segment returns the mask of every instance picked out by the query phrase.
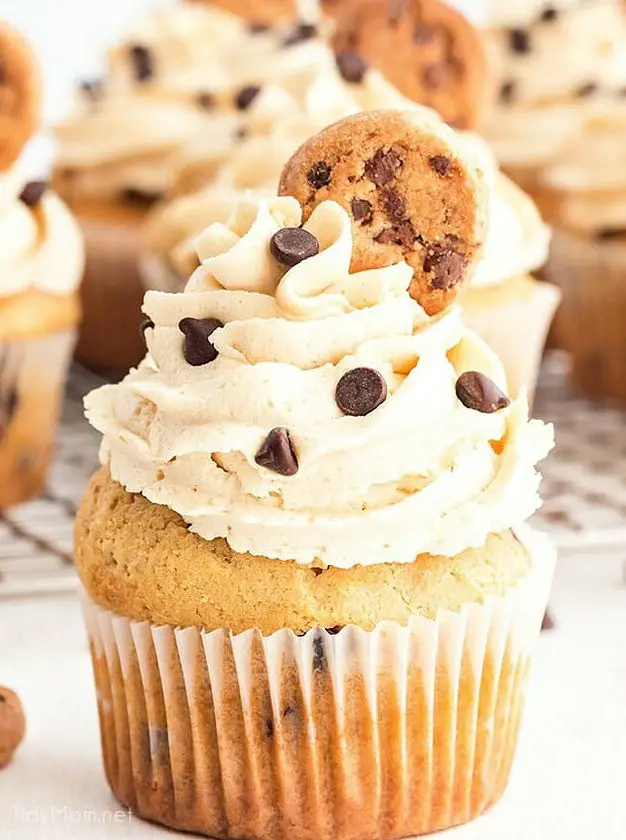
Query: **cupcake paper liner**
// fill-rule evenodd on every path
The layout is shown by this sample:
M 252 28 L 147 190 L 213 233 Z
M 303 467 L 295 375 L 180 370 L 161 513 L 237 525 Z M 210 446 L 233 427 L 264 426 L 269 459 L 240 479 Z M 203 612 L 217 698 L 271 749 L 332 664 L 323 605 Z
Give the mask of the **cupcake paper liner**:
M 84 610 L 93 661 L 106 774 L 115 796 L 138 815 L 176 828 L 220 838 L 267 840 L 380 840 L 431 832 L 475 818 L 499 799 L 507 783 L 519 731 L 530 657 L 542 622 L 554 566 L 554 550 L 546 539 L 526 530 L 522 538 L 534 555 L 533 570 L 504 596 L 465 606 L 460 612 L 441 611 L 435 621 L 415 616 L 407 627 L 384 621 L 369 633 L 351 625 L 334 634 L 319 628 L 299 637 L 286 628 L 266 638 L 256 629 L 235 636 L 224 630 L 208 632 L 136 622 L 101 608 L 85 595 Z
M 74 329 L 36 338 L 0 342 L 0 509 L 26 500 L 37 494 L 44 484 L 53 446 L 67 372 L 76 338 Z
M 505 367 L 510 393 L 515 397 L 522 386 L 526 386 L 531 401 L 535 390 L 544 348 L 550 327 L 561 298 L 558 286 L 528 278 L 517 278 L 503 287 L 468 288 L 463 300 L 463 319 L 467 326 L 480 335 L 498 355 Z
M 555 324 L 555 339 L 559 347 L 571 354 L 573 384 L 578 391 L 593 399 L 615 399 L 626 405 L 626 378 L 624 374 L 624 359 L 626 355 L 626 243 L 623 239 L 601 240 L 579 236 L 561 231 L 555 231 L 550 259 L 546 268 L 546 277 L 562 289 L 563 300 Z
M 141 311 L 144 290 L 137 264 L 140 241 L 140 227 L 137 223 L 105 219 L 99 220 L 78 216 L 85 239 L 87 255 L 86 271 L 81 288 L 83 319 L 76 351 L 76 358 L 88 368 L 117 376 L 122 375 L 139 362 L 145 354 L 145 347 L 139 330 L 143 317 Z

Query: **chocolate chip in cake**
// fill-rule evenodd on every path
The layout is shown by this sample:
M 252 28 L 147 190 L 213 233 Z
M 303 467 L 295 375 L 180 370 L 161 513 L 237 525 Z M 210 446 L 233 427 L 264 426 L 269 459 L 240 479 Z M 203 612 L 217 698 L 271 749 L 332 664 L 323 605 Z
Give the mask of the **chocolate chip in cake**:
M 400 244 L 399 238 L 397 233 L 393 228 L 389 228 L 383 230 L 373 238 L 378 243 L 383 245 L 390 244 Z
M 373 210 L 371 203 L 365 200 L 354 198 L 351 202 L 351 210 L 354 220 L 363 224 L 366 224 L 372 220 Z
M 465 257 L 449 244 L 435 243 L 427 246 L 423 266 L 424 272 L 434 274 L 429 284 L 435 289 L 448 290 L 459 284 L 462 280 L 467 266 L 467 261 Z
M 248 30 L 250 34 L 262 34 L 267 32 L 271 30 L 271 26 L 269 24 L 261 22 L 252 22 L 248 24 Z
M 426 65 L 422 70 L 422 79 L 424 86 L 427 90 L 436 90 L 441 88 L 444 84 L 448 75 L 448 69 L 446 64 L 442 62 L 437 62 Z
M 255 462 L 259 465 L 283 476 L 291 476 L 296 474 L 298 470 L 298 462 L 292 447 L 288 430 L 282 427 L 278 427 L 271 430 L 255 456 Z
M 382 148 L 378 149 L 372 158 L 365 163 L 364 171 L 367 178 L 377 186 L 384 186 L 393 180 L 403 164 L 398 148 L 393 147 L 386 151 Z
M 456 394 L 461 403 L 469 409 L 484 413 L 493 413 L 510 405 L 510 400 L 491 379 L 478 371 L 465 371 L 456 381 Z
M 554 7 L 548 5 L 542 12 L 540 16 L 540 22 L 553 22 L 558 18 L 559 14 L 558 10 Z
M 143 208 L 148 208 L 152 206 L 163 198 L 163 194 L 159 192 L 154 192 L 131 187 L 123 190 L 121 194 L 122 201 L 136 205 Z
M 327 668 L 328 664 L 325 650 L 323 637 L 319 633 L 313 640 L 313 653 L 312 666 L 314 671 L 321 672 Z
M 364 367 L 359 367 L 346 372 L 340 379 L 336 387 L 335 398 L 338 407 L 345 414 L 351 416 L 365 416 L 369 414 L 384 402 L 387 396 L 387 387 L 384 377 L 375 369 Z
M 129 53 L 132 63 L 136 81 L 141 82 L 145 82 L 151 79 L 155 75 L 155 71 L 153 57 L 151 51 L 144 45 L 137 44 L 129 46 Z
M 413 32 L 413 42 L 420 45 L 425 45 L 433 42 L 436 38 L 437 33 L 435 28 L 421 23 L 415 25 Z
M 198 106 L 205 110 L 209 110 L 214 107 L 216 103 L 216 99 L 214 94 L 209 91 L 202 91 L 197 95 L 196 100 Z
M 451 159 L 441 155 L 430 156 L 428 163 L 431 169 L 436 172 L 439 176 L 444 177 L 450 174 L 453 162 Z
M 240 110 L 247 110 L 260 93 L 261 87 L 257 85 L 250 85 L 242 88 L 237 94 L 235 98 L 235 105 Z
M 531 52 L 531 41 L 530 34 L 526 29 L 520 28 L 509 29 L 508 38 L 509 36 L 509 46 L 511 51 L 518 54 L 527 54 Z
M 218 352 L 209 339 L 215 330 L 224 326 L 222 322 L 215 318 L 206 318 L 198 319 L 187 316 L 180 321 L 178 327 L 185 337 L 184 341 L 183 354 L 187 363 L 192 366 L 201 366 L 216 360 Z
M 291 228 L 281 228 L 272 236 L 270 242 L 270 252 L 277 261 L 286 266 L 292 267 L 309 258 L 319 254 L 319 243 L 315 236 L 308 231 L 301 228 Z
M 368 64 L 356 51 L 343 51 L 336 54 L 336 60 L 337 66 L 341 75 L 346 82 L 354 84 L 361 83 L 368 69 Z
M 579 87 L 576 92 L 576 96 L 579 98 L 586 98 L 591 96 L 599 90 L 598 84 L 593 82 L 589 82 Z
M 317 28 L 315 24 L 303 22 L 299 22 L 285 38 L 282 43 L 283 47 L 290 47 L 308 40 L 314 39 L 317 35 Z
M 324 161 L 319 161 L 307 172 L 307 180 L 316 190 L 329 185 L 331 178 L 331 167 Z
M 393 222 L 399 223 L 405 220 L 407 215 L 406 207 L 406 203 L 404 199 L 396 190 L 389 188 L 385 188 L 380 190 L 380 197 L 382 208 L 388 219 Z
M 48 183 L 45 181 L 31 181 L 25 185 L 21 192 L 19 197 L 23 204 L 30 208 L 36 207 L 40 202 L 48 187 Z
M 516 93 L 516 85 L 514 81 L 506 81 L 501 84 L 499 97 L 501 102 L 508 104 L 514 101 Z
M 104 90 L 104 85 L 102 79 L 95 79 L 93 80 L 85 80 L 80 83 L 80 90 L 87 99 L 93 103 L 98 101 L 102 98 Z

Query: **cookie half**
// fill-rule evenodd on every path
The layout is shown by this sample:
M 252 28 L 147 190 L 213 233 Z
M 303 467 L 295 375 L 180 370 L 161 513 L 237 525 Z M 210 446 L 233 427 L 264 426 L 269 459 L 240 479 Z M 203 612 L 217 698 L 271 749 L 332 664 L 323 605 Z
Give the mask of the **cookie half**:
M 16 160 L 25 144 L 38 128 L 41 105 L 41 85 L 37 62 L 31 48 L 16 30 L 4 22 L 0 22 L 0 170 L 8 169 Z
M 415 270 L 410 292 L 429 314 L 436 314 L 452 303 L 463 283 L 471 276 L 484 238 L 486 223 L 487 194 L 481 170 L 455 148 L 456 134 L 424 109 L 415 112 L 385 111 L 363 113 L 341 120 L 308 140 L 287 163 L 280 179 L 279 194 L 295 196 L 302 206 L 304 220 L 308 219 L 315 207 L 325 200 L 337 201 L 348 213 L 352 223 L 353 245 L 352 272 L 382 267 L 404 260 Z
M 356 51 L 387 77 L 404 95 L 417 102 L 433 108 L 453 127 L 467 129 L 477 125 L 488 95 L 490 81 L 486 56 L 479 32 L 463 15 L 438 0 L 342 0 L 336 3 L 337 28 L 333 46 L 338 52 Z

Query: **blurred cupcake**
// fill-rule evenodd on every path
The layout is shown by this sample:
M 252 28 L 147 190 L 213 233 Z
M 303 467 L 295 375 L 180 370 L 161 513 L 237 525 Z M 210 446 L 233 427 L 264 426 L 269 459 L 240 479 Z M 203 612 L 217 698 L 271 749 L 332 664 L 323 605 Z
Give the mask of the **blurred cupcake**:
M 98 369 L 123 370 L 140 360 L 144 348 L 139 336 L 142 289 L 137 267 L 137 253 L 140 227 L 150 206 L 172 189 L 182 165 L 179 149 L 203 134 L 211 134 L 211 152 L 204 157 L 205 164 L 214 171 L 229 153 L 239 131 L 246 95 L 235 80 L 257 63 L 262 65 L 267 39 L 244 21 L 200 3 L 183 3 L 154 13 L 109 54 L 106 78 L 82 84 L 73 114 L 55 130 L 60 143 L 54 184 L 78 215 L 87 240 L 87 272 L 83 288 L 84 321 L 77 352 L 82 363 Z
M 626 58 L 624 47 L 624 17 L 622 0 L 582 3 L 577 0 L 556 0 L 548 3 L 538 0 L 507 3 L 492 0 L 490 24 L 487 41 L 499 87 L 499 96 L 484 125 L 484 132 L 504 169 L 537 199 L 545 216 L 552 218 L 551 194 L 543 189 L 540 174 L 568 144 L 575 140 L 589 115 L 620 99 L 624 93 Z
M 3 71 L 0 81 L 0 508 L 26 500 L 39 492 L 44 483 L 56 432 L 59 411 L 79 317 L 77 291 L 83 268 L 83 246 L 78 228 L 66 207 L 44 182 L 28 182 L 20 173 L 16 160 L 22 145 L 37 128 L 40 100 L 39 78 L 35 58 L 19 35 L 4 23 L 0 23 L 0 61 Z
M 549 188 L 558 209 L 558 222 L 546 276 L 561 287 L 563 300 L 557 323 L 559 345 L 571 354 L 573 382 L 581 392 L 593 398 L 614 398 L 626 403 L 626 387 L 622 367 L 626 349 L 626 214 L 626 152 L 626 101 L 620 107 L 588 121 L 583 131 L 544 175 L 544 184 Z
M 528 418 L 526 399 L 508 400 L 502 366 L 486 344 L 463 326 L 458 309 L 447 306 L 475 266 L 487 211 L 488 182 L 468 146 L 426 110 L 357 115 L 312 138 L 286 166 L 280 188 L 306 191 L 303 206 L 293 197 L 242 200 L 229 224 L 211 224 L 197 241 L 200 264 L 181 295 L 150 291 L 146 296 L 148 356 L 121 384 L 105 386 L 86 399 L 89 419 L 104 435 L 101 470 L 94 477 L 77 518 L 76 551 L 96 680 L 105 768 L 114 794 L 138 815 L 183 830 L 227 838 L 349 840 L 405 837 L 449 827 L 476 817 L 501 797 L 513 762 L 531 653 L 540 628 L 554 562 L 552 548 L 521 524 L 539 506 L 536 464 L 552 446 L 551 428 Z M 408 233 L 427 218 L 429 240 Z

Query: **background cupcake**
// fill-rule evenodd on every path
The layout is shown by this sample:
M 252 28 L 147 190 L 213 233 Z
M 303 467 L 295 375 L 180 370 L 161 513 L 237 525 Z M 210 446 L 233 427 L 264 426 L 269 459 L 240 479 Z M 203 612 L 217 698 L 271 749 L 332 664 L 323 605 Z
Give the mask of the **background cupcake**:
M 76 561 L 86 592 L 85 609 L 98 692 L 105 765 L 114 794 L 136 813 L 179 829 L 226 837 L 395 838 L 443 828 L 475 817 L 499 798 L 506 784 L 518 734 L 529 656 L 540 626 L 553 563 L 551 550 L 520 527 L 538 504 L 535 464 L 551 447 L 551 429 L 528 419 L 524 398 L 508 400 L 502 366 L 484 342 L 464 328 L 452 302 L 480 252 L 490 187 L 471 148 L 427 110 L 356 115 L 312 138 L 286 165 L 280 188 L 302 198 L 243 199 L 229 224 L 213 224 L 197 240 L 200 263 L 183 294 L 146 294 L 148 357 L 120 385 L 106 386 L 87 398 L 88 416 L 103 434 L 102 469 L 90 484 L 76 526 Z
M 79 317 L 77 290 L 83 267 L 83 246 L 78 228 L 66 207 L 42 182 L 27 182 L 19 170 L 16 160 L 24 143 L 37 128 L 40 100 L 39 76 L 34 56 L 17 32 L 4 23 L 0 23 L 0 62 L 4 70 L 0 83 L 0 508 L 31 498 L 40 490 L 44 482 L 55 435 L 59 409 Z

